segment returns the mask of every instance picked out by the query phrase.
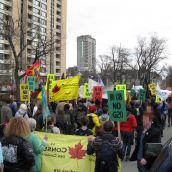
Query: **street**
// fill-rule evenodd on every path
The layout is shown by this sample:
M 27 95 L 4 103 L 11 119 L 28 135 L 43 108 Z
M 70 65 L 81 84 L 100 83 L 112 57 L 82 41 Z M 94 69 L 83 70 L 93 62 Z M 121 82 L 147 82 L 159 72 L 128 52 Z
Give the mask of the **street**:
M 135 162 L 129 161 L 127 162 L 123 161 L 122 166 L 122 172 L 137 172 L 137 164 L 135 160 Z M 162 141 L 163 145 L 171 136 L 172 138 L 172 133 L 171 135 L 172 131 L 172 127 L 166 127 L 164 131 L 164 138 L 163 136 Z M 134 147 L 134 145 L 132 148 L 133 151 Z

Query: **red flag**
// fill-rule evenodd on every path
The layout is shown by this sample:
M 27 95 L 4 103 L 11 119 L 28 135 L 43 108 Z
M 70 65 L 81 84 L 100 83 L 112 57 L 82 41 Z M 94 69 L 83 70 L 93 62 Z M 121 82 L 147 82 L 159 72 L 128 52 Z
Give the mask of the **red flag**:
M 27 76 L 37 76 L 40 72 L 40 68 L 41 62 L 39 59 L 33 64 L 31 65 L 33 66 L 31 66 L 27 69 L 25 73 L 26 73 Z
M 40 72 L 41 60 L 37 59 L 39 60 L 36 60 L 36 62 L 26 70 L 25 74 L 28 76 L 35 76 L 36 77 L 36 81 L 38 81 L 40 76 Z

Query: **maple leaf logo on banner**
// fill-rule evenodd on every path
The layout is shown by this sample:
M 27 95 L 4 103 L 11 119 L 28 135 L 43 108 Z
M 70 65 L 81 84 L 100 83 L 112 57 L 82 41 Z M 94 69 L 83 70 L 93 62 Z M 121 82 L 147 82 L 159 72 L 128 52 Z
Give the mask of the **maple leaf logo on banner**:
M 83 159 L 84 155 L 85 157 L 86 151 L 87 150 L 81 149 L 84 147 L 80 144 L 82 143 L 80 141 L 77 145 L 76 143 L 74 147 L 69 147 L 69 154 L 72 156 L 70 158 L 78 160 L 82 159 Z M 78 165 L 78 161 L 77 162 L 77 167 Z
M 61 88 L 57 85 L 55 85 L 52 91 L 53 93 L 57 93 L 60 89 Z

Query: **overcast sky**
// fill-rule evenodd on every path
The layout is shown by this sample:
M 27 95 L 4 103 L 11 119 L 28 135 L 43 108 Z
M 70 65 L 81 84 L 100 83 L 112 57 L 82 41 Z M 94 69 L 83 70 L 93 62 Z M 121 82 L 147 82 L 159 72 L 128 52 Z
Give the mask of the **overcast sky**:
M 96 39 L 96 51 L 97 57 L 101 54 L 106 54 L 109 52 L 109 48 L 114 45 L 121 45 L 128 48 L 133 49 L 136 44 L 138 36 L 149 36 L 155 33 L 161 38 L 165 38 L 167 41 L 167 52 L 171 60 L 167 63 L 172 65 L 172 0 L 67 0 L 67 53 L 67 67 L 76 66 L 77 64 L 77 36 L 88 34 Z

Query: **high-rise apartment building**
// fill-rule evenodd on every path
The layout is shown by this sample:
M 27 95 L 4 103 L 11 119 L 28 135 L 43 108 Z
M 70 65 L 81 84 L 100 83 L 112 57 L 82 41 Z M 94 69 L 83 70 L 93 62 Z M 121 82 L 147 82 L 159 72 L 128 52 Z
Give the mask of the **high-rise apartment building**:
M 95 72 L 96 68 L 96 40 L 89 35 L 85 35 L 77 37 L 77 61 L 78 71 L 81 72 L 86 71 L 91 72 Z
M 39 28 L 39 34 L 42 40 L 52 40 L 52 52 L 41 56 L 41 76 L 45 76 L 49 73 L 54 73 L 58 79 L 61 75 L 61 74 L 65 72 L 66 68 L 66 20 L 67 0 L 0 0 L 0 18 L 4 17 L 12 16 L 13 20 L 20 22 L 20 29 L 19 34 L 22 28 L 27 33 L 22 41 L 29 44 L 22 54 L 22 59 L 20 59 L 20 69 L 24 70 L 30 65 L 31 65 L 35 57 L 33 53 L 33 47 L 39 44 L 40 39 L 36 38 L 33 41 L 32 38 L 37 34 L 38 30 L 34 28 Z M 0 79 L 5 79 L 12 76 L 14 65 L 12 58 L 13 55 L 11 49 L 8 42 L 1 35 L 0 40 Z M 18 50 L 22 48 L 21 38 L 19 40 L 15 45 Z

